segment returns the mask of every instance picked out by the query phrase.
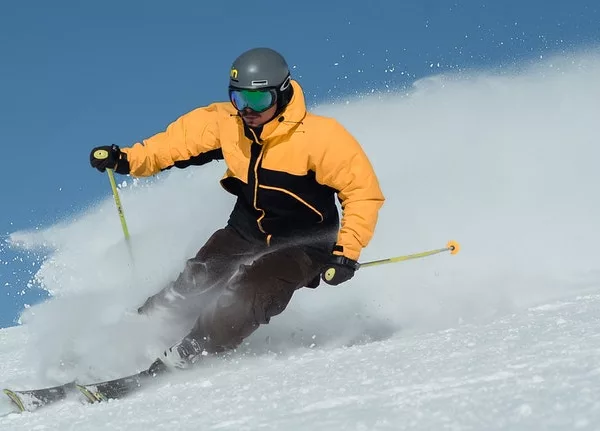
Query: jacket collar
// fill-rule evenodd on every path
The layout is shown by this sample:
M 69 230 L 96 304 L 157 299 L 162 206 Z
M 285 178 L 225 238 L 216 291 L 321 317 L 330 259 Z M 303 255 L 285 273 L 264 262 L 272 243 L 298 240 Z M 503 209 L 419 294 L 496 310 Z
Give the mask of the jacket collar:
M 261 135 L 261 140 L 271 139 L 280 136 L 288 134 L 292 129 L 296 127 L 302 122 L 306 115 L 306 109 L 305 100 L 302 88 L 296 81 L 292 80 L 291 84 L 293 88 L 293 96 L 290 102 L 280 114 L 264 125 Z

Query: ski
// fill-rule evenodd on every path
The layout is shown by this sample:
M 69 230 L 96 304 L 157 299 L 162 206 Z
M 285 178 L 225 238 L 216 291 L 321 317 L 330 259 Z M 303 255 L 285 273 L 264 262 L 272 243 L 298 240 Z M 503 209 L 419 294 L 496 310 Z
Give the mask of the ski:
M 120 399 L 142 388 L 159 375 L 165 372 L 166 368 L 161 361 L 157 359 L 149 368 L 138 373 L 128 376 L 98 383 L 84 385 L 76 384 L 76 388 L 81 392 L 90 403 L 95 403 L 115 399 Z
M 70 391 L 74 389 L 76 384 L 75 382 L 69 382 L 64 384 L 52 387 L 40 389 L 17 391 L 6 388 L 2 390 L 10 399 L 19 412 L 31 412 L 36 410 L 39 408 L 56 402 L 65 399 Z
M 95 403 L 112 399 L 120 399 L 135 391 L 144 387 L 149 381 L 168 370 L 161 360 L 157 359 L 149 368 L 140 372 L 124 377 L 102 382 L 89 384 L 80 384 L 75 381 L 52 387 L 40 389 L 18 391 L 9 389 L 3 389 L 3 391 L 10 399 L 14 407 L 20 412 L 32 412 L 40 408 L 65 399 L 72 392 L 82 394 L 87 402 L 91 403 Z
M 137 374 L 108 381 L 85 385 L 77 384 L 76 387 L 85 397 L 90 403 L 95 403 L 112 399 L 119 399 L 141 388 L 146 380 L 153 377 L 146 370 Z

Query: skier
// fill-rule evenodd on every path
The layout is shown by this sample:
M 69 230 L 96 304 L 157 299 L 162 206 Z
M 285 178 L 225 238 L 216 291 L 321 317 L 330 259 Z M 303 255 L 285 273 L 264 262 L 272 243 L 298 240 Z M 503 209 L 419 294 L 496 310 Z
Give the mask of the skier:
M 194 257 L 188 260 L 178 278 L 156 294 L 148 298 L 137 311 L 144 315 L 161 308 L 194 314 L 195 323 L 187 336 L 164 352 L 157 363 L 166 368 L 187 368 L 205 354 L 216 354 L 233 349 L 260 326 L 285 309 L 295 290 L 304 287 L 317 288 L 321 278 L 330 285 L 337 285 L 351 279 L 357 269 L 360 252 L 370 241 L 376 225 L 378 212 L 384 201 L 375 172 L 358 142 L 335 120 L 307 112 L 301 87 L 291 76 L 286 60 L 276 51 L 266 48 L 255 48 L 241 54 L 232 64 L 229 79 L 229 102 L 222 102 L 195 109 L 170 124 L 166 130 L 128 148 L 120 148 L 116 145 L 95 147 L 90 154 L 91 165 L 102 172 L 109 169 L 139 177 L 149 176 L 173 167 L 182 168 L 224 159 L 228 168 L 220 185 L 238 198 L 226 226 L 216 231 Z M 335 203 L 336 193 L 342 205 L 341 223 Z

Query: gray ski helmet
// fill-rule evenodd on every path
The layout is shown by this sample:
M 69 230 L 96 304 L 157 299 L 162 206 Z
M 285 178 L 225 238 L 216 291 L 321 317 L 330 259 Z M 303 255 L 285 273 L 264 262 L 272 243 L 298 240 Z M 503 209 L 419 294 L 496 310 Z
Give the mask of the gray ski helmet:
M 286 90 L 290 82 L 290 74 L 288 65 L 282 55 L 272 49 L 266 48 L 255 48 L 242 53 L 233 63 L 230 72 L 230 80 L 229 84 L 230 88 L 240 89 L 257 90 L 268 88 L 272 88 L 276 89 L 278 93 Z

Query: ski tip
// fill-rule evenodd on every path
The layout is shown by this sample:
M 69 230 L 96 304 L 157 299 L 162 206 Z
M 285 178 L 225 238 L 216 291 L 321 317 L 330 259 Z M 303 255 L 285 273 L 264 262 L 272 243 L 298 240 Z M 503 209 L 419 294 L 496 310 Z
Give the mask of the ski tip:
M 447 247 L 450 251 L 450 254 L 454 255 L 459 253 L 460 250 L 460 246 L 458 242 L 456 241 L 452 241 L 452 240 L 447 243 Z
M 19 412 L 24 412 L 27 410 L 26 409 L 18 394 L 13 391 L 9 389 L 3 389 L 3 392 L 9 397 L 12 402 L 19 410 Z

